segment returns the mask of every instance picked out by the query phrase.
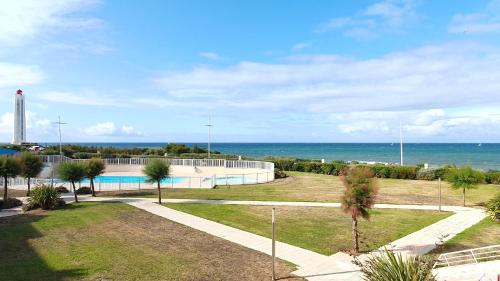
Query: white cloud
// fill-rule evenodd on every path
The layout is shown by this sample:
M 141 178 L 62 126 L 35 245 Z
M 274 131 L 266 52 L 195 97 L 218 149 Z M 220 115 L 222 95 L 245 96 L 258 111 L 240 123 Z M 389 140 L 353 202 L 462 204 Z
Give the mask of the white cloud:
M 479 12 L 466 14 L 456 14 L 452 19 L 447 30 L 451 33 L 476 34 L 496 33 L 500 31 L 500 0 L 492 0 L 487 6 L 484 10 Z
M 199 55 L 207 59 L 212 60 L 219 60 L 220 58 L 220 57 L 217 53 L 213 52 L 202 52 L 204 53 L 200 53 Z
M 0 62 L 0 88 L 4 88 L 11 87 L 15 88 L 20 87 L 27 85 L 35 84 L 39 83 L 44 80 L 44 75 L 38 66 L 34 65 L 26 65 Z M 16 90 L 14 88 L 13 92 Z
M 448 44 L 427 46 L 417 49 L 389 54 L 376 58 L 358 60 L 337 55 L 329 56 L 305 56 L 280 64 L 271 64 L 251 62 L 242 62 L 236 65 L 225 67 L 196 67 L 190 71 L 173 73 L 156 78 L 157 86 L 164 90 L 166 101 L 182 101 L 189 107 L 190 102 L 208 104 L 214 108 L 242 108 L 268 110 L 297 110 L 314 113 L 333 112 L 398 110 L 440 108 L 444 105 L 451 107 L 492 103 L 497 103 L 500 90 L 500 74 L 498 49 L 481 45 L 458 42 Z
M 298 43 L 292 46 L 292 50 L 296 51 L 304 49 L 313 45 L 312 44 L 311 42 L 301 42 L 299 43 Z
M 49 119 L 39 117 L 36 112 L 26 111 L 27 141 L 31 141 L 35 138 L 42 136 L 48 136 L 52 131 L 51 123 Z M 11 139 L 13 135 L 14 123 L 14 112 L 8 112 L 3 114 L 0 118 L 0 138 L 5 139 Z
M 95 6 L 99 1 L 95 0 L 18 0 L 14 1 L 0 1 L 0 42 L 14 45 L 21 44 L 25 41 L 32 39 L 38 36 L 45 36 L 50 35 L 62 30 L 80 30 L 90 28 L 94 28 L 102 24 L 100 19 L 78 15 L 75 13 L 87 8 Z
M 415 21 L 419 18 L 416 12 L 417 5 L 417 1 L 413 0 L 385 0 L 373 4 L 362 10 L 358 11 L 355 15 L 346 17 L 335 18 L 321 25 L 317 29 L 318 32 L 324 32 L 335 29 L 343 30 L 343 34 L 350 37 L 363 40 L 374 39 L 381 33 L 398 31 L 406 25 Z
M 116 126 L 114 122 L 108 122 L 99 123 L 95 125 L 83 129 L 84 133 L 89 136 L 110 137 L 125 137 L 123 136 L 136 137 L 143 136 L 143 133 L 135 130 L 134 127 L 127 125 L 123 125 L 120 127 Z
M 119 101 L 104 94 L 99 94 L 95 92 L 84 92 L 76 93 L 70 92 L 52 91 L 50 92 L 43 93 L 37 96 L 38 98 L 49 102 L 70 104 L 79 105 L 102 106 L 113 106 L 120 107 L 127 106 L 127 102 Z

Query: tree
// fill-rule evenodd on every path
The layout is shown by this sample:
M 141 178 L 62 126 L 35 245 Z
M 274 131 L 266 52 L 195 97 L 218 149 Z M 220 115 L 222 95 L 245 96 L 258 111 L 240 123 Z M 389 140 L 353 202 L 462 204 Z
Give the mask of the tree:
M 152 160 L 147 164 L 143 170 L 143 172 L 146 176 L 147 177 L 147 181 L 151 183 L 157 183 L 158 193 L 158 201 L 160 205 L 161 203 L 161 184 L 160 186 L 161 181 L 169 176 L 170 172 L 170 166 L 165 160 L 155 159 L 153 160 Z
M 62 180 L 71 182 L 73 190 L 75 201 L 75 202 L 79 202 L 78 201 L 76 190 L 75 182 L 78 182 L 84 179 L 86 174 L 86 168 L 84 164 L 80 162 L 66 162 L 60 164 L 57 171 L 58 175 L 58 177 Z
M 22 167 L 20 162 L 18 158 L 6 156 L 1 156 L 0 159 L 0 175 L 3 179 L 4 183 L 4 188 L 3 201 L 7 203 L 8 195 L 8 178 L 12 178 L 16 177 L 21 174 L 22 170 Z
M 90 180 L 90 184 L 92 192 L 92 196 L 96 197 L 95 196 L 95 194 L 94 181 L 96 177 L 104 173 L 105 169 L 105 164 L 103 160 L 96 158 L 94 158 L 89 160 L 85 162 L 86 170 L 86 177 Z
M 341 199 L 341 205 L 344 212 L 351 214 L 352 222 L 352 229 L 353 249 L 355 253 L 359 253 L 358 216 L 368 220 L 370 216 L 369 210 L 375 203 L 376 196 L 378 191 L 378 187 L 376 179 L 373 172 L 367 167 L 354 167 L 341 174 L 341 180 L 346 189 Z
M 485 177 L 483 172 L 475 170 L 470 167 L 464 167 L 462 168 L 453 168 L 449 170 L 445 176 L 446 181 L 451 184 L 452 189 L 461 189 L 463 194 L 463 206 L 467 205 L 466 204 L 465 197 L 466 190 L 471 189 L 477 188 L 480 183 L 484 182 Z
M 370 281 L 377 281 L 381 280 L 388 281 L 434 281 L 435 279 L 432 273 L 432 259 L 418 256 L 410 256 L 407 258 L 403 258 L 401 254 L 396 254 L 385 249 L 380 255 L 374 255 L 365 262 L 361 264 L 361 271 L 363 274 L 363 280 Z
M 28 189 L 27 194 L 27 196 L 30 196 L 31 188 L 30 182 L 31 178 L 37 177 L 41 172 L 43 168 L 43 163 L 40 157 L 31 153 L 27 152 L 26 152 L 22 154 L 20 159 L 22 167 L 22 176 L 26 178 L 28 183 L 27 184 Z

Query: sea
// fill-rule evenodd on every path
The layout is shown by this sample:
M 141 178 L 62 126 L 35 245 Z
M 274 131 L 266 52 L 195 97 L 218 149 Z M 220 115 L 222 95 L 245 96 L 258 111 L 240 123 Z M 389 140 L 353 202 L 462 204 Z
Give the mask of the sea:
M 400 148 L 399 143 L 211 143 L 211 149 L 225 154 L 240 155 L 260 159 L 269 156 L 290 157 L 308 159 L 324 159 L 328 161 L 337 160 L 394 163 L 400 163 Z M 405 143 L 403 147 L 404 164 L 411 165 L 426 163 L 433 167 L 451 164 L 460 166 L 469 165 L 475 168 L 485 170 L 500 170 L 500 143 Z M 72 143 L 75 144 L 93 146 L 108 146 L 124 148 L 129 147 L 164 147 L 167 143 Z M 188 145 L 196 145 L 207 148 L 207 143 L 184 143 Z

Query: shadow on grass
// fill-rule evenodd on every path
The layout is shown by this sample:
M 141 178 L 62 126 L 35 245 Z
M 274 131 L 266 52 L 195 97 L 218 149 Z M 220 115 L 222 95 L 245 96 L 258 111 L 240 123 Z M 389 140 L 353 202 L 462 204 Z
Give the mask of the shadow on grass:
M 38 214 L 25 214 L 0 219 L 0 280 L 12 281 L 15 280 L 67 280 L 73 278 L 78 278 L 84 276 L 84 270 L 78 268 L 66 270 L 56 270 L 50 267 L 31 245 L 30 240 L 39 238 L 43 236 L 38 230 L 33 227 L 32 223 L 43 220 L 45 216 Z M 80 208 L 85 206 L 66 206 L 70 209 Z

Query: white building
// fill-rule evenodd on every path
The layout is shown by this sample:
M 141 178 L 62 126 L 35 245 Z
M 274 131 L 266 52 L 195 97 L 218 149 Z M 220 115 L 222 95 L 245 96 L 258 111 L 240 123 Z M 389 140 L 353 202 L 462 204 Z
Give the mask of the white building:
M 25 105 L 24 98 L 22 90 L 17 90 L 15 97 L 15 105 L 14 124 L 14 128 L 13 143 L 18 145 L 26 142 L 26 128 L 25 109 Z

